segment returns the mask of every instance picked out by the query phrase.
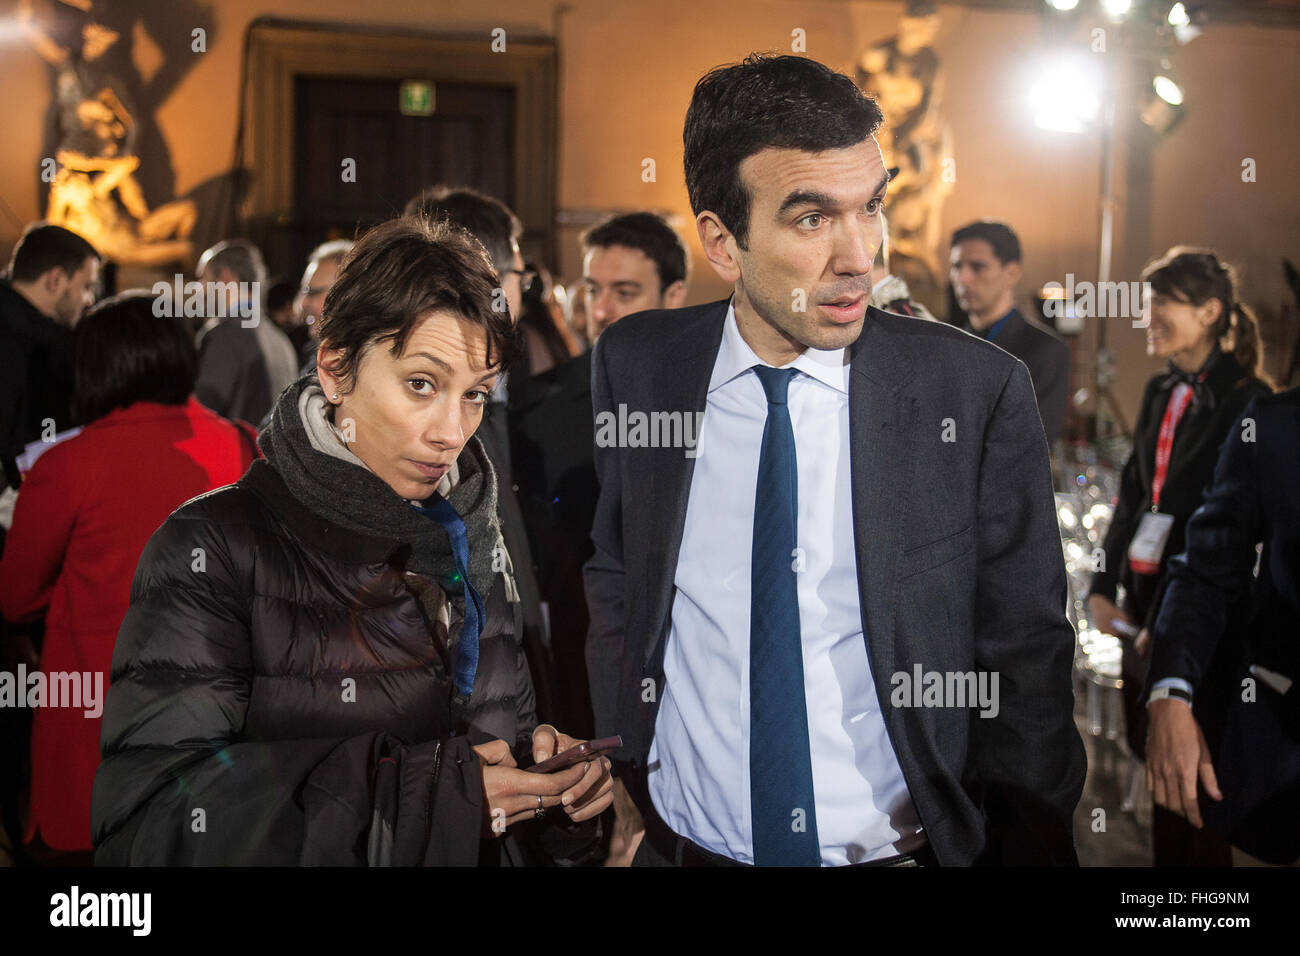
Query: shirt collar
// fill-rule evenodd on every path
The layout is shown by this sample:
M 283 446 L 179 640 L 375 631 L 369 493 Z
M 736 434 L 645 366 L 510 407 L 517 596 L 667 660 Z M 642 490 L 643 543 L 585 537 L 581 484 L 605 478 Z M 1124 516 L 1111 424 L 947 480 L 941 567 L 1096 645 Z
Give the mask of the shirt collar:
M 984 331 L 981 336 L 991 343 L 1008 323 L 1016 312 L 1016 307 L 1014 306 L 1009 310 L 991 326 Z
M 710 393 L 756 366 L 769 364 L 759 358 L 741 335 L 736 318 L 733 299 L 729 304 L 721 342 L 708 387 Z M 846 349 L 822 350 L 807 348 L 789 366 L 844 394 L 848 394 L 848 355 Z

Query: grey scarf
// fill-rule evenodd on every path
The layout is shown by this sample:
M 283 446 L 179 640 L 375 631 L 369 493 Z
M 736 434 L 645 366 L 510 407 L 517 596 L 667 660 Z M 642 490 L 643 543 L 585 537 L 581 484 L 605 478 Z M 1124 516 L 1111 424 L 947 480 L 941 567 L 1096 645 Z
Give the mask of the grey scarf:
M 331 420 L 331 410 L 313 370 L 282 391 L 266 428 L 259 434 L 259 444 L 268 461 L 301 503 L 321 518 L 361 534 L 395 540 L 411 548 L 405 569 L 432 577 L 448 594 L 463 595 L 448 537 L 440 523 L 420 513 L 358 459 L 343 442 Z M 497 513 L 497 485 L 495 473 L 477 438 L 470 437 L 453 468 L 436 489 L 464 520 L 469 546 L 469 580 L 485 601 L 493 583 L 493 551 L 504 553 Z

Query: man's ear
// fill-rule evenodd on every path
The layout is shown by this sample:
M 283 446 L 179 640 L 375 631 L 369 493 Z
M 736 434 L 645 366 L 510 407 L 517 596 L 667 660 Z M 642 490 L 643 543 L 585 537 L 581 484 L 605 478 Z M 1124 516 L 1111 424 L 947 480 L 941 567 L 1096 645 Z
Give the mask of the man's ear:
M 46 293 L 52 298 L 57 299 L 64 293 L 71 281 L 71 276 L 58 266 L 47 271 L 40 279 L 40 283 Z
M 1010 282 L 1014 287 L 1019 281 L 1022 274 L 1022 265 L 1019 261 L 1010 263 L 1006 267 L 1006 271 Z
M 733 236 L 715 213 L 705 210 L 698 215 L 696 221 L 699 236 L 704 252 L 715 272 L 728 284 L 733 284 L 741 278 L 741 272 L 737 255 L 737 245 Z
M 685 302 L 687 289 L 684 280 L 677 280 L 670 285 L 664 292 L 662 296 L 662 307 L 666 309 L 676 309 L 682 307 Z

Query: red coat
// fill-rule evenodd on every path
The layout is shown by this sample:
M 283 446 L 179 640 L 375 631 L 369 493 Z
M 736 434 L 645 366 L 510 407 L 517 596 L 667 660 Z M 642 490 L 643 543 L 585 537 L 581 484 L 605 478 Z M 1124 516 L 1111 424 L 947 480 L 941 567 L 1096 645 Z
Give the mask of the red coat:
M 114 411 L 44 453 L 23 482 L 0 564 L 0 613 L 14 624 L 46 616 L 41 672 L 102 673 L 102 690 L 106 694 L 114 642 L 128 605 L 134 569 L 149 538 L 171 512 L 190 498 L 239 479 L 254 457 L 253 435 L 205 408 L 191 397 L 186 405 L 173 406 L 142 402 Z M 85 717 L 86 708 L 40 707 L 33 712 L 31 795 L 23 842 L 30 842 L 38 830 L 45 845 L 60 851 L 91 851 L 90 810 L 93 779 L 99 763 L 100 716 Z

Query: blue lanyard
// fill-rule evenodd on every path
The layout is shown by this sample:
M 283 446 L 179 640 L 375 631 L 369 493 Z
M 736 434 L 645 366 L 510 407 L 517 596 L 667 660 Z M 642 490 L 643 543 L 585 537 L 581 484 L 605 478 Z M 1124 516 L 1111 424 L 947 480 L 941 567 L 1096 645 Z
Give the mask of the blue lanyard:
M 1009 312 L 1000 319 L 990 328 L 988 333 L 985 337 L 987 341 L 992 342 L 1015 312 L 1014 306 Z
M 468 574 L 469 549 L 466 529 L 462 519 L 450 503 L 436 493 L 428 499 L 434 503 L 426 507 L 412 504 L 415 509 L 439 522 L 447 532 L 458 572 L 451 583 L 463 583 L 465 598 L 464 618 L 459 639 L 454 674 L 455 689 L 461 700 L 467 700 L 472 692 L 479 656 L 479 639 L 485 615 L 481 597 L 470 582 Z

